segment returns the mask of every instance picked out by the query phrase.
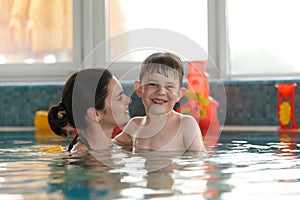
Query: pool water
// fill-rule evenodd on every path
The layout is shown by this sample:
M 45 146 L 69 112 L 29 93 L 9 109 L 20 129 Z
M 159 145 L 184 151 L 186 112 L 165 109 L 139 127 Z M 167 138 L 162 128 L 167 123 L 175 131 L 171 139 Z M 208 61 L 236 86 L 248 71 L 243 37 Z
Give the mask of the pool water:
M 113 147 L 110 152 L 96 152 L 92 155 L 88 154 L 82 155 L 70 154 L 66 152 L 38 152 L 37 150 L 55 145 L 67 147 L 69 140 L 58 138 L 38 137 L 32 132 L 0 132 L 0 199 L 118 199 L 242 199 L 299 199 L 300 193 L 300 162 L 299 158 L 300 152 L 299 137 L 297 133 L 287 132 L 223 132 L 216 148 L 204 155 L 195 155 L 190 151 L 182 155 L 174 152 L 169 152 L 153 154 L 144 152 L 133 154 L 127 153 L 117 147 Z

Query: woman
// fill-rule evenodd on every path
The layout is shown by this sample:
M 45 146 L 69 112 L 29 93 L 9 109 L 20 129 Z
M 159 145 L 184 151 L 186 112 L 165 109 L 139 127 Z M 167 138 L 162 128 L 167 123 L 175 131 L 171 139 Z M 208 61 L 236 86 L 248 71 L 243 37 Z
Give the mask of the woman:
M 89 68 L 77 72 L 71 75 L 65 84 L 62 93 L 62 101 L 49 109 L 48 115 L 48 119 L 51 129 L 58 135 L 66 137 L 68 136 L 67 132 L 70 127 L 74 129 L 78 132 L 80 140 L 76 145 L 72 145 L 68 148 L 72 152 L 85 149 L 92 150 L 104 150 L 110 147 L 113 129 L 117 126 L 125 124 L 129 120 L 128 105 L 131 101 L 131 99 L 123 93 L 122 87 L 118 80 L 106 69 L 98 68 Z

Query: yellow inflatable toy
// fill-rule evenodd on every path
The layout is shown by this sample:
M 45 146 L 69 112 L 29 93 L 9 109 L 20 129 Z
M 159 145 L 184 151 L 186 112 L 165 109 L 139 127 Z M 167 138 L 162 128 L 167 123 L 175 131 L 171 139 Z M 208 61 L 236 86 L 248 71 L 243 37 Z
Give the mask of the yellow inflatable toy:
M 51 131 L 50 124 L 49 126 L 48 119 L 48 111 L 46 111 L 40 110 L 35 113 L 34 120 L 34 126 L 40 130 L 47 130 Z
M 50 147 L 43 148 L 35 151 L 39 152 L 59 152 L 63 151 L 63 148 L 60 146 L 50 146 L 52 147 Z
M 35 140 L 38 142 L 42 142 L 51 140 L 56 139 L 61 139 L 61 137 L 57 135 L 52 131 L 48 122 L 48 111 L 40 110 L 35 113 L 34 120 L 34 125 L 36 129 L 35 134 Z M 37 150 L 37 152 L 59 152 L 63 151 L 63 148 L 60 146 L 50 146 L 52 147 L 48 147 Z

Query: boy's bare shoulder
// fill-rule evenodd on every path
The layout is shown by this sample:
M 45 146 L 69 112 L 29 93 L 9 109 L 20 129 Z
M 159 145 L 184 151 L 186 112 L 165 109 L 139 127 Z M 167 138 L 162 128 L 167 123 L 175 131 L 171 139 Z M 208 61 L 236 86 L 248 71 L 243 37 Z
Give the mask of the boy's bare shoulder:
M 191 115 L 179 114 L 181 115 L 181 119 L 184 120 L 189 120 L 196 121 L 196 119 L 192 116 Z
M 197 121 L 193 116 L 189 115 L 182 115 L 181 117 L 181 121 L 183 124 L 184 125 L 190 126 L 191 125 L 198 125 L 198 122 Z

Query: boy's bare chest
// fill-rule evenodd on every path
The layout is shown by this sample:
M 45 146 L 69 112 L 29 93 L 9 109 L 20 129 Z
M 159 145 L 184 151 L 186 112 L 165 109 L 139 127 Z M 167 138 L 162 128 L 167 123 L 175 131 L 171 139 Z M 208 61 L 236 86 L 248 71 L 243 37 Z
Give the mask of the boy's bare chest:
M 151 149 L 156 150 L 165 148 L 169 150 L 170 149 L 177 149 L 178 146 L 182 146 L 183 145 L 183 141 L 182 132 L 180 128 L 180 124 L 178 123 L 166 123 L 162 125 L 155 124 L 157 125 L 142 126 L 136 131 L 136 136 L 134 140 L 134 146 L 138 148 L 145 149 Z

